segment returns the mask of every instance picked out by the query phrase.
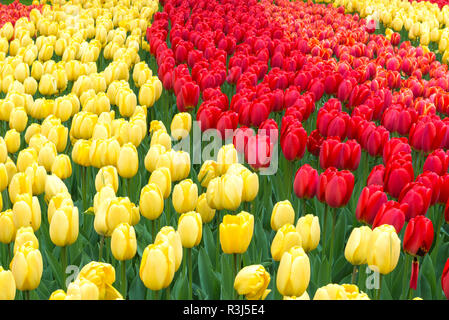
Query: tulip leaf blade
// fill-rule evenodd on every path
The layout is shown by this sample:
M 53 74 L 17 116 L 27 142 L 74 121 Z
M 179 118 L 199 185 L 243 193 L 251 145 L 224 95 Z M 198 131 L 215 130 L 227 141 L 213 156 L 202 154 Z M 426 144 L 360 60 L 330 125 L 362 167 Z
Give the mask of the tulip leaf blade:
M 139 276 L 136 276 L 132 282 L 128 291 L 128 296 L 130 300 L 145 300 L 146 292 L 146 288 L 141 280 Z
M 52 253 L 48 250 L 44 250 L 45 254 L 47 257 L 47 261 L 53 271 L 53 273 L 56 278 L 58 284 L 60 288 L 63 288 L 64 286 L 62 275 L 63 270 L 62 269 L 61 264 Z
M 189 286 L 187 277 L 184 271 L 185 270 L 180 269 L 177 278 L 173 287 L 173 291 L 174 297 L 175 299 L 180 300 L 187 299 L 188 295 L 188 288 Z
M 435 271 L 432 261 L 429 255 L 426 255 L 424 258 L 421 268 L 420 268 L 423 275 L 423 277 L 421 277 L 421 283 L 426 282 L 427 282 L 428 286 L 430 286 L 430 295 L 427 299 L 433 299 L 437 298 L 436 274 Z M 422 280 L 426 279 L 426 281 Z
M 220 299 L 229 300 L 232 298 L 233 294 L 233 287 L 234 279 L 232 279 L 232 265 L 230 261 L 230 255 L 225 254 L 221 254 L 221 269 L 222 273 L 221 282 L 221 295 Z
M 219 295 L 219 281 L 216 275 L 213 270 L 211 260 L 210 262 L 209 256 L 204 248 L 201 248 L 199 252 L 198 259 L 198 264 L 199 278 L 202 290 L 206 293 L 207 297 L 204 299 L 218 299 Z

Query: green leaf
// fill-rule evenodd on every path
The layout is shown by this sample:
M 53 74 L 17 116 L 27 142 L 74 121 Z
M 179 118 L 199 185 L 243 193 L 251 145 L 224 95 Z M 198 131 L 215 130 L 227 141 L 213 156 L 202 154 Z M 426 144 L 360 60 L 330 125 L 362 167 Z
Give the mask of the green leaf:
M 221 259 L 221 269 L 222 273 L 221 286 L 221 299 L 223 300 L 227 300 L 232 299 L 233 295 L 233 286 L 234 280 L 232 276 L 232 265 L 230 261 L 230 256 L 226 254 L 222 254 Z
M 421 277 L 421 281 L 419 282 L 423 283 L 424 278 L 430 287 L 431 295 L 432 296 L 428 299 L 433 299 L 437 298 L 437 286 L 436 275 L 434 267 L 431 259 L 429 255 L 426 255 L 420 269 L 420 273 L 422 273 L 423 277 Z
M 53 275 L 54 275 L 58 283 L 60 288 L 63 288 L 64 286 L 62 274 L 62 267 L 60 261 L 57 260 L 49 250 L 44 251 L 47 257 L 47 260 L 50 266 L 53 271 Z
M 201 248 L 199 252 L 198 259 L 198 265 L 199 275 L 201 287 L 204 291 L 209 299 L 219 299 L 219 281 L 213 270 L 212 265 L 210 261 L 209 256 L 204 248 Z
M 181 268 L 177 278 L 177 279 L 173 287 L 173 291 L 174 297 L 176 300 L 180 300 L 187 299 L 188 295 L 188 288 L 189 286 L 187 277 L 185 273 L 183 273 Z
M 145 300 L 146 296 L 147 289 L 144 285 L 139 276 L 136 276 L 130 286 L 128 291 L 128 295 L 130 300 Z

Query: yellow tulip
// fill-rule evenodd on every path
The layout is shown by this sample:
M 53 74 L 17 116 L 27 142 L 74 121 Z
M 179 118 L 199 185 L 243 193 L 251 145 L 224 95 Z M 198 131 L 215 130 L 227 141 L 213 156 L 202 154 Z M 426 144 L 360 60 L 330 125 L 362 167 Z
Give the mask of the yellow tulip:
M 16 107 L 11 111 L 9 121 L 9 125 L 10 129 L 14 129 L 19 132 L 23 132 L 27 126 L 28 118 L 26 111 L 24 107 Z
M 218 166 L 216 162 L 213 160 L 206 160 L 202 165 L 198 174 L 198 181 L 200 181 L 202 187 L 207 187 L 210 181 L 214 178 L 218 176 L 217 170 Z
M 13 300 L 15 299 L 16 289 L 16 285 L 15 280 L 13 274 L 10 270 L 4 270 L 2 266 L 0 266 L 0 300 Z
M 39 286 L 42 275 L 43 269 L 43 265 L 42 256 L 39 250 L 33 247 L 32 242 L 26 242 L 21 246 L 20 246 L 14 255 L 10 265 L 10 268 L 14 276 L 15 281 L 17 289 L 24 291 L 30 291 L 35 289 Z
M 183 254 L 183 248 L 180 233 L 170 226 L 166 226 L 162 228 L 157 234 L 154 241 L 156 245 L 164 242 L 168 242 L 172 247 L 174 251 L 175 265 L 175 271 L 177 271 L 181 265 Z
M 320 239 L 320 227 L 318 217 L 311 214 L 308 214 L 298 219 L 296 226 L 296 231 L 300 234 L 302 242 L 302 246 L 305 252 L 307 253 L 313 250 L 318 246 Z
M 67 294 L 61 289 L 57 289 L 59 290 L 55 290 L 50 296 L 49 300 L 65 300 L 67 298 Z
M 170 128 L 173 139 L 178 140 L 186 138 L 188 136 L 192 126 L 192 118 L 190 114 L 186 112 L 181 112 L 183 113 L 178 113 L 173 117 Z
M 3 243 L 8 244 L 12 242 L 15 238 L 16 230 L 11 209 L 9 209 L 3 212 L 0 212 L 0 242 Z
M 239 271 L 235 279 L 234 283 L 234 287 L 237 291 L 239 295 L 245 295 L 248 300 L 264 300 L 271 290 L 267 289 L 270 282 L 270 276 L 269 274 L 262 265 L 251 265 L 245 267 Z
M 259 181 L 257 173 L 252 172 L 248 169 L 242 165 L 238 163 L 232 165 L 227 169 L 227 174 L 237 174 L 241 176 L 243 181 L 243 186 L 242 201 L 249 202 L 253 201 L 258 194 L 259 186 Z
M 77 280 L 88 280 L 94 284 L 98 288 L 99 296 L 99 300 L 112 300 L 123 299 L 122 295 L 111 285 L 115 282 L 115 270 L 113 266 L 109 264 L 100 262 L 93 261 L 83 267 L 78 275 Z
M 277 202 L 273 208 L 271 218 L 271 228 L 275 231 L 276 231 L 284 225 L 287 224 L 293 224 L 294 222 L 295 213 L 293 208 L 289 200 L 285 200 L 283 201 Z
M 175 185 L 173 191 L 172 200 L 174 209 L 179 213 L 183 213 L 193 211 L 196 207 L 198 199 L 198 189 L 196 184 L 190 179 L 186 179 Z
M 190 211 L 181 215 L 178 221 L 178 233 L 180 234 L 181 240 L 183 247 L 187 248 L 191 248 L 198 245 L 200 243 L 202 236 L 202 222 L 201 215 L 194 211 Z
M 166 241 L 156 244 L 151 244 L 144 249 L 140 266 L 139 275 L 145 286 L 151 290 L 160 290 L 169 286 L 173 279 L 175 270 L 175 256 L 173 248 L 168 241 Z
M 145 168 L 150 172 L 153 172 L 156 168 L 157 162 L 160 156 L 166 152 L 166 148 L 162 145 L 156 144 L 151 146 L 150 146 L 144 160 L 145 164 Z
M 284 296 L 301 296 L 306 290 L 309 284 L 310 278 L 310 262 L 308 256 L 300 246 L 295 246 L 283 254 L 280 262 L 277 274 L 276 283 L 278 291 Z
M 157 185 L 153 183 L 149 183 L 142 188 L 140 195 L 139 209 L 142 215 L 146 218 L 150 220 L 154 220 L 158 218 L 162 214 L 164 207 L 164 199 L 162 193 Z
M 45 167 L 45 168 L 47 172 L 51 172 L 51 170 L 57 156 L 57 151 L 56 147 L 54 143 L 50 141 L 47 141 L 42 147 L 39 152 L 38 157 L 38 164 Z
M 170 169 L 172 181 L 174 182 L 182 180 L 188 177 L 190 170 L 190 156 L 188 152 L 180 151 L 169 150 L 160 156 L 157 161 L 155 168 L 165 167 Z
M 209 207 L 209 206 L 207 202 L 206 193 L 202 193 L 204 194 L 201 194 L 197 201 L 196 210 L 201 216 L 203 223 L 209 223 L 214 218 L 216 210 Z
M 49 221 L 50 229 L 49 231 L 52 242 L 57 246 L 64 247 L 73 244 L 77 240 L 79 231 L 79 214 L 77 206 L 65 206 L 55 211 Z
M 98 212 L 95 212 L 94 228 L 98 234 L 106 236 L 111 236 L 113 231 L 119 224 L 123 223 L 127 223 L 131 225 L 137 224 L 140 219 L 139 208 L 137 207 L 127 198 L 109 198 L 99 205 Z
M 368 246 L 372 232 L 370 228 L 366 226 L 363 226 L 358 228 L 354 228 L 351 233 L 345 248 L 345 252 L 344 252 L 346 260 L 350 262 L 353 265 L 359 265 L 367 263 L 367 257 L 369 248 Z
M 354 285 L 349 285 L 345 284 L 341 285 L 337 284 L 329 284 L 325 286 L 318 289 L 315 294 L 313 300 L 369 300 L 368 296 L 364 293 L 359 291 L 358 287 Z
M 224 209 L 233 211 L 237 209 L 240 205 L 242 200 L 243 186 L 243 180 L 241 176 L 232 174 L 226 174 L 221 177 L 220 200 L 221 204 Z
M 20 146 L 20 135 L 15 129 L 11 129 L 6 132 L 5 137 L 4 139 L 7 146 L 8 152 L 13 154 L 17 152 L 19 150 Z
M 0 136 L 0 163 L 5 163 L 7 160 L 8 155 L 7 146 L 5 141 L 2 136 L 1 138 Z
M 0 192 L 6 189 L 9 183 L 9 180 L 7 167 L 5 164 L 1 163 L 0 164 Z
M 72 207 L 74 206 L 73 202 L 69 193 L 60 193 L 58 194 L 57 194 L 51 198 L 48 204 L 47 215 L 48 221 L 51 221 L 53 216 L 56 211 L 65 207 L 65 206 Z
M 163 130 L 156 130 L 152 135 L 151 139 L 150 146 L 156 145 L 160 145 L 164 146 L 167 151 L 171 149 L 171 139 L 167 132 Z
M 111 250 L 113 255 L 115 259 L 120 261 L 132 259 L 135 255 L 137 250 L 137 243 L 136 236 L 134 228 L 127 223 L 122 223 L 115 228 L 112 234 L 111 241 Z
M 97 192 L 99 192 L 103 186 L 108 185 L 108 184 L 112 186 L 115 192 L 117 192 L 118 188 L 118 176 L 117 169 L 113 166 L 109 165 L 109 166 L 102 167 L 98 172 L 95 179 L 95 187 Z
M 56 195 L 60 193 L 70 194 L 69 193 L 67 187 L 63 181 L 58 177 L 57 176 L 52 174 L 53 175 L 48 175 L 45 182 L 45 197 L 46 201 L 48 201 Z
M 219 149 L 217 157 L 218 171 L 219 175 L 221 175 L 225 174 L 230 166 L 235 163 L 238 163 L 238 156 L 237 151 L 232 143 L 227 145 L 225 145 Z
M 390 225 L 381 225 L 373 230 L 368 243 L 368 248 L 370 248 L 367 253 L 367 263 L 370 268 L 371 269 L 385 275 L 394 270 L 398 262 L 401 248 L 401 242 L 394 227 Z
M 13 219 L 16 230 L 17 229 L 24 227 L 32 226 L 33 230 L 36 231 L 39 229 L 41 222 L 41 210 L 38 198 L 26 193 L 18 195 L 15 202 L 14 202 L 12 211 L 13 213 Z
M 254 229 L 254 216 L 247 212 L 243 211 L 236 215 L 225 215 L 219 229 L 219 234 L 221 247 L 224 253 L 228 254 L 237 253 L 244 253 L 248 248 L 252 238 Z
M 17 158 L 17 169 L 21 172 L 25 172 L 27 168 L 38 162 L 38 155 L 37 151 L 33 148 L 27 148 L 20 151 Z
M 151 174 L 149 179 L 149 183 L 153 183 L 157 185 L 161 191 L 164 198 L 168 198 L 171 192 L 171 174 L 169 169 L 165 167 L 160 167 L 162 168 L 155 169 Z
M 302 246 L 302 242 L 300 234 L 297 231 L 295 227 L 291 224 L 286 224 L 279 228 L 272 242 L 271 249 L 271 255 L 275 261 L 280 261 L 284 252 L 287 252 L 291 248 L 295 246 Z
M 55 299 L 59 297 L 60 300 L 99 300 L 100 296 L 100 292 L 98 287 L 92 282 L 88 280 L 83 278 L 84 279 L 77 279 L 69 284 L 67 290 L 67 294 L 63 295 L 62 293 L 55 294 L 54 297 L 52 293 L 52 295 Z
M 131 178 L 137 174 L 138 168 L 138 156 L 137 151 L 134 145 L 129 142 L 121 147 L 117 162 L 118 173 L 121 177 L 126 178 Z
M 71 176 L 72 172 L 72 167 L 70 157 L 65 154 L 61 154 L 57 156 L 56 157 L 52 165 L 51 170 L 52 174 L 53 174 L 57 176 L 61 179 L 65 179 Z

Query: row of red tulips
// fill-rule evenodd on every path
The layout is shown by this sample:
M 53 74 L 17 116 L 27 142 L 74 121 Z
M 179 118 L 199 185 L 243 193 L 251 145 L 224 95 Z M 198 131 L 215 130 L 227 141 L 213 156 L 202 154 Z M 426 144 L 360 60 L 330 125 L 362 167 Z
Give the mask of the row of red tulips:
M 16 0 L 8 5 L 0 4 L 0 28 L 6 23 L 10 22 L 14 26 L 16 21 L 20 18 L 24 17 L 28 18 L 31 10 L 35 8 L 41 10 L 42 5 L 35 4 L 28 6 L 23 4 L 18 1 L 20 0 Z

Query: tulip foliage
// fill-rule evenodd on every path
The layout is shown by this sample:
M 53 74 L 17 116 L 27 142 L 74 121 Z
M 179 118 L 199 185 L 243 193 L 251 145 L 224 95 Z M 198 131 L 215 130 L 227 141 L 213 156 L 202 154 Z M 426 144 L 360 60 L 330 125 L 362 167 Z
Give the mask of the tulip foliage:
M 449 249 L 447 224 L 449 220 L 449 69 L 449 21 L 444 1 L 423 2 L 358 0 L 325 0 L 326 4 L 281 0 L 198 0 L 75 0 L 64 2 L 53 0 L 26 6 L 17 2 L 0 8 L 0 299 L 104 300 L 127 299 L 307 299 L 449 299 Z M 205 137 L 212 132 L 219 145 L 212 151 Z

